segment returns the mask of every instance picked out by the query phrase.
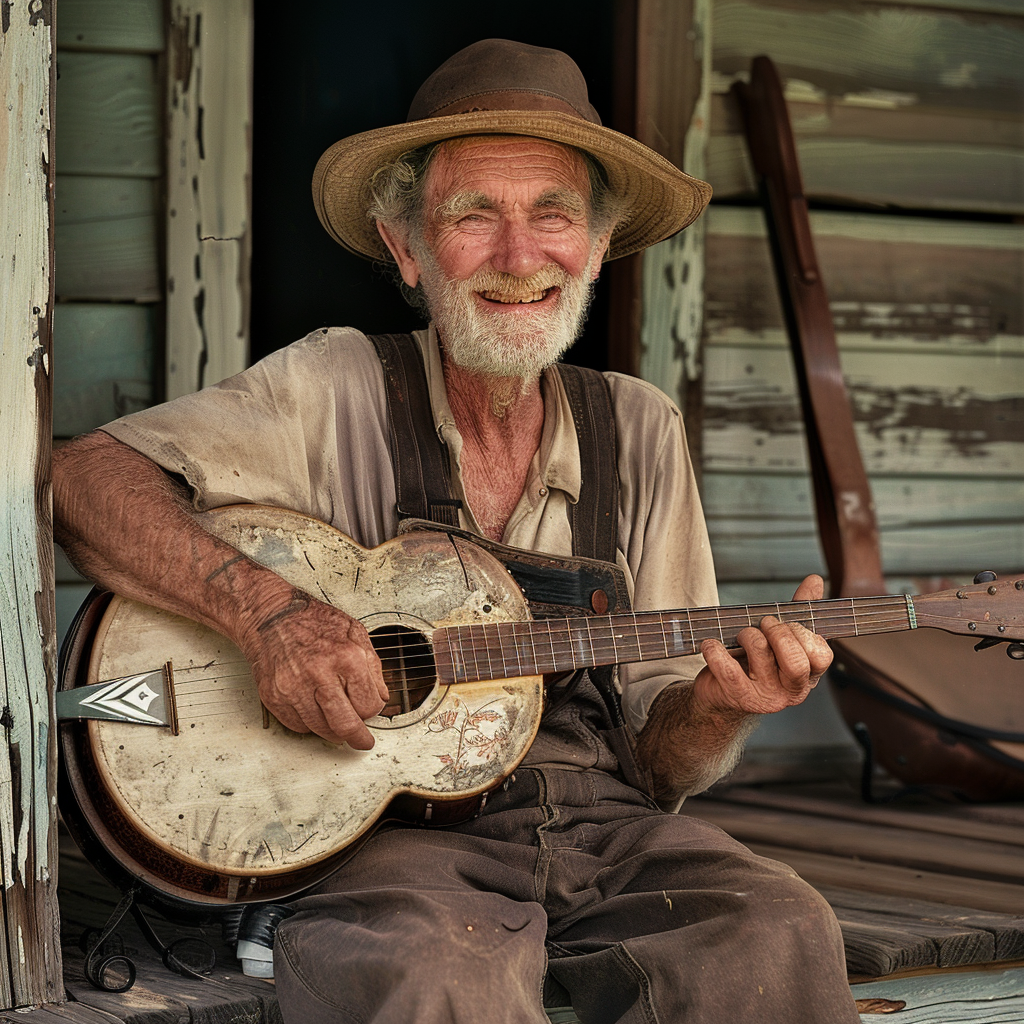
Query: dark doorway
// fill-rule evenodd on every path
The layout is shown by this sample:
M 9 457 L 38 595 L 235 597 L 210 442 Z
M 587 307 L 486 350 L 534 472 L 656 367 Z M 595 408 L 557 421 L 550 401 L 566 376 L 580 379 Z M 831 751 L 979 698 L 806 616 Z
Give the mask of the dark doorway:
M 322 230 L 313 208 L 310 188 L 313 169 L 322 152 L 341 137 L 404 120 L 410 100 L 423 79 L 448 56 L 479 38 L 504 37 L 565 50 L 577 61 L 589 83 L 591 99 L 606 124 L 611 122 L 614 0 L 552 0 L 515 20 L 507 6 L 464 0 L 425 3 L 399 0 L 378 4 L 319 0 L 283 8 L 256 0 L 253 141 L 253 236 L 251 356 L 253 361 L 323 325 L 354 326 L 368 332 L 403 331 L 422 325 L 381 269 L 343 250 Z M 601 281 L 584 335 L 568 355 L 569 361 L 602 369 L 607 368 L 607 298 Z

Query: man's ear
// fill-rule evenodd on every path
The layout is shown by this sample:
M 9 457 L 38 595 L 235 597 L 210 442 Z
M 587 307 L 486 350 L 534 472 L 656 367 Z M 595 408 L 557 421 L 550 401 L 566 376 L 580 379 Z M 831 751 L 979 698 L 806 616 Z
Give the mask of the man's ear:
M 592 258 L 591 277 L 591 281 L 595 281 L 598 279 L 603 262 L 609 247 L 612 231 L 610 230 L 597 239 Z
M 417 260 L 408 245 L 408 238 L 401 235 L 392 228 L 378 219 L 376 225 L 378 231 L 395 260 L 403 280 L 409 288 L 415 288 L 420 277 L 421 269 Z

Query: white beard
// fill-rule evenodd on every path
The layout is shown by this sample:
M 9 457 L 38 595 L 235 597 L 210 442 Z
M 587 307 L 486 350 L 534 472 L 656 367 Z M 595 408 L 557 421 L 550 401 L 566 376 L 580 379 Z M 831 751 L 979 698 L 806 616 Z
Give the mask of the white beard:
M 536 380 L 544 369 L 556 362 L 578 337 L 584 323 L 592 294 L 592 258 L 579 276 L 573 277 L 556 264 L 549 264 L 528 279 L 491 270 L 480 270 L 465 281 L 446 278 L 430 252 L 425 250 L 419 254 L 422 270 L 421 281 L 424 295 L 447 357 L 463 370 L 491 377 L 518 378 L 525 382 Z M 475 297 L 476 293 L 498 293 L 507 298 L 525 297 L 557 286 L 560 290 L 557 305 L 525 314 L 520 308 L 514 315 L 482 310 Z

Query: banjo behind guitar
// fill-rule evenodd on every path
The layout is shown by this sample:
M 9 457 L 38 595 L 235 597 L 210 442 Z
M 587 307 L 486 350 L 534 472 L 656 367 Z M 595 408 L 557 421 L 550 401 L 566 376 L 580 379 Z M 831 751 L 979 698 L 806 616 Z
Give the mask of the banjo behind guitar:
M 708 636 L 735 648 L 737 632 L 768 614 L 804 624 L 828 639 L 932 626 L 981 638 L 1024 641 L 1024 579 L 1008 579 L 925 596 L 893 596 L 531 620 L 527 601 L 502 563 L 468 539 L 444 532 L 409 532 L 374 549 L 364 549 L 331 527 L 298 513 L 260 506 L 232 506 L 202 514 L 205 528 L 302 589 L 362 620 L 382 661 L 391 699 L 381 715 L 367 721 L 376 741 L 370 751 L 358 751 L 287 730 L 264 710 L 241 652 L 222 636 L 186 619 L 117 596 L 101 595 L 85 608 L 68 643 L 57 706 L 62 728 L 61 809 L 78 841 L 116 884 L 143 882 L 159 896 L 210 906 L 287 898 L 327 877 L 377 824 L 392 817 L 443 825 L 473 814 L 525 756 L 540 724 L 544 674 L 600 665 L 661 659 L 694 653 Z

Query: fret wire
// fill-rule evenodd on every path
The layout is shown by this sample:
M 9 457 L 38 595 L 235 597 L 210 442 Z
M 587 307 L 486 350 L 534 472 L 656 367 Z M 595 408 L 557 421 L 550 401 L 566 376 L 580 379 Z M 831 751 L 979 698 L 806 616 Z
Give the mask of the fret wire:
M 609 635 L 612 643 L 612 650 L 614 661 L 617 665 L 619 662 L 618 649 L 614 629 L 614 624 L 611 616 L 603 616 L 608 622 Z
M 668 638 L 668 633 L 665 627 L 666 621 L 664 613 L 661 613 L 660 617 L 661 621 L 661 627 L 662 639 L 666 658 L 670 657 Z
M 502 667 L 503 678 L 510 678 L 510 676 L 506 661 L 505 654 L 504 641 L 501 628 L 504 623 L 499 622 L 496 626 L 496 632 L 498 637 L 498 641 Z
M 517 654 L 518 668 L 520 676 L 525 673 L 529 664 L 528 652 L 526 650 L 523 636 L 521 632 L 516 630 L 519 623 L 513 621 L 512 626 L 512 636 Z
M 550 671 L 554 671 L 554 650 L 551 635 L 551 619 L 541 621 L 537 627 L 543 626 L 543 633 L 546 635 L 550 652 L 550 657 L 552 664 Z M 538 670 L 542 667 L 541 659 L 542 655 L 539 651 L 537 654 L 538 664 Z M 540 632 L 539 628 L 535 635 Z
M 633 622 L 634 633 L 636 637 L 638 658 L 641 663 L 644 659 L 641 643 L 641 635 L 639 630 L 639 626 L 635 610 L 631 609 Z
M 492 643 L 489 635 L 494 632 L 494 623 L 485 623 L 482 630 L 484 641 L 484 649 L 486 654 L 488 665 L 488 678 L 492 679 L 497 678 L 494 662 L 492 658 Z
M 571 633 L 572 625 L 572 619 L 564 619 L 566 636 L 566 642 L 571 660 L 572 671 L 576 671 L 578 667 L 577 662 L 576 653 L 572 639 Z
M 856 611 L 854 604 L 853 598 L 849 599 L 851 610 L 851 614 L 855 631 L 855 636 L 859 635 L 859 627 L 858 627 Z
M 535 636 L 535 631 L 531 629 L 528 632 L 532 654 L 534 667 L 538 670 L 540 669 L 540 660 L 537 651 Z
M 469 675 L 469 666 L 466 657 L 462 631 L 458 630 L 457 632 L 459 643 L 460 662 L 463 670 L 462 674 L 463 680 L 468 679 Z
M 721 642 L 722 642 L 724 646 L 725 640 L 721 619 L 718 607 L 715 610 L 718 627 Z

